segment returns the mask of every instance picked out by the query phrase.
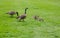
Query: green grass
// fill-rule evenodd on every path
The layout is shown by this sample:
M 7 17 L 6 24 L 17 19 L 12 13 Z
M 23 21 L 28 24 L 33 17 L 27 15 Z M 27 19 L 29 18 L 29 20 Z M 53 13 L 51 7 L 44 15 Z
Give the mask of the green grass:
M 60 0 L 0 0 L 0 38 L 60 38 Z M 18 22 L 16 18 L 15 19 L 16 15 L 15 14 L 14 18 L 10 18 L 9 15 L 5 14 L 7 12 L 11 10 L 13 10 L 18 11 L 20 15 L 24 13 L 24 10 L 27 6 L 29 8 L 27 12 L 27 19 L 26 17 L 25 22 Z M 38 15 L 44 19 L 44 22 L 35 21 L 32 17 L 34 15 Z

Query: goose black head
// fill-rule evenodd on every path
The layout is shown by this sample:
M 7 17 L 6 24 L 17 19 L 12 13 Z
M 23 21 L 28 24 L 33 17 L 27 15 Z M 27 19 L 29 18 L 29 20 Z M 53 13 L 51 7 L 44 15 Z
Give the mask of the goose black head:
M 25 15 L 26 13 L 26 12 L 28 8 L 25 8 Z
M 24 8 L 27 9 L 29 8 Z
M 19 16 L 18 13 L 19 12 L 16 12 L 17 16 Z

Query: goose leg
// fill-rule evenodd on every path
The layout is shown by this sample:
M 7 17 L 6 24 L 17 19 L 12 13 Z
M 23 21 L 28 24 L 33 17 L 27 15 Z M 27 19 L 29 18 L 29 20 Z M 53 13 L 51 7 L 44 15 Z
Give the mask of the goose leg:
M 21 19 L 19 19 L 19 22 L 21 22 Z
M 23 20 L 24 22 L 24 19 Z
M 12 18 L 13 18 L 13 15 L 9 16 Z

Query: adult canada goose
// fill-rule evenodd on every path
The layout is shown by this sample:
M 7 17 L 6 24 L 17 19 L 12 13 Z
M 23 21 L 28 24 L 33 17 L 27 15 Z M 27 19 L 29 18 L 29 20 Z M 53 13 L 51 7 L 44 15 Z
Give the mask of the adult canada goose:
M 36 20 L 41 21 L 45 21 L 43 19 L 38 16 L 35 15 L 33 18 Z
M 13 17 L 13 15 L 17 14 L 18 17 L 18 12 L 12 11 L 7 12 L 9 13 L 5 13 L 8 14 L 12 17 Z
M 19 16 L 17 16 L 17 19 L 19 19 L 19 21 L 23 20 L 23 22 L 26 17 L 26 12 L 28 8 L 25 8 L 25 10 L 24 14 L 23 14 Z

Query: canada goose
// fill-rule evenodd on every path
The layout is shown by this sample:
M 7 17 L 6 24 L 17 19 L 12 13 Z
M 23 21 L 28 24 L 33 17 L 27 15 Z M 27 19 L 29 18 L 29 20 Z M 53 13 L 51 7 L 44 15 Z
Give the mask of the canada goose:
M 25 8 L 25 10 L 24 14 L 23 14 L 19 16 L 17 16 L 17 19 L 19 19 L 19 21 L 23 20 L 23 22 L 26 17 L 26 12 L 28 8 Z
M 36 16 L 33 16 L 34 19 L 40 21 L 45 21 L 43 19 L 38 16 L 34 15 Z
M 5 14 L 9 14 L 12 18 L 13 16 L 13 15 L 17 14 L 18 17 L 18 13 L 14 11 L 10 11 Z
M 36 16 L 36 15 L 32 17 L 36 20 L 40 17 L 38 16 Z

